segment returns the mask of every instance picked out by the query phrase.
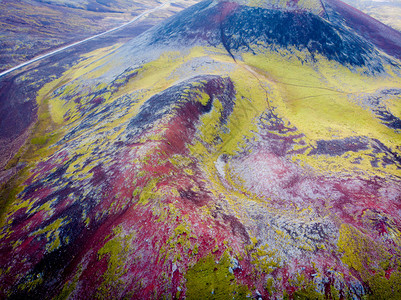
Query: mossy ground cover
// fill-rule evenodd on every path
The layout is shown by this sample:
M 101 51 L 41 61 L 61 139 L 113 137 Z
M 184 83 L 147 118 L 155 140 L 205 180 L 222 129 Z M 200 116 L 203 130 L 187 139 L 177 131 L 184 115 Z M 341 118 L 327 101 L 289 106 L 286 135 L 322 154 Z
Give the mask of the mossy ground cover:
M 376 75 L 359 68 L 351 68 L 317 56 L 315 61 L 306 61 L 305 53 L 268 51 L 256 54 L 245 54 L 235 62 L 221 47 L 195 47 L 190 50 L 163 53 L 160 57 L 133 69 L 125 68 L 114 74 L 119 67 L 109 65 L 114 49 L 101 49 L 84 57 L 82 62 L 42 89 L 38 97 L 39 118 L 26 149 L 19 157 L 28 163 L 24 175 L 9 194 L 16 199 L 7 209 L 1 252 L 21 253 L 23 259 L 6 261 L 0 275 L 12 284 L 3 283 L 5 296 L 27 296 L 33 293 L 62 298 L 78 297 L 84 293 L 89 297 L 189 298 L 224 299 L 253 297 L 303 299 L 398 296 L 400 233 L 398 229 L 399 164 L 394 160 L 400 133 L 387 126 L 359 101 L 363 94 L 374 94 L 383 89 L 401 89 L 396 67 L 386 66 L 386 71 Z M 398 97 L 387 98 L 384 104 L 398 117 Z M 200 68 L 195 65 L 207 60 L 213 66 Z M 31 256 L 35 267 L 26 263 Z M 372 161 L 375 157 L 380 160 L 376 167 Z

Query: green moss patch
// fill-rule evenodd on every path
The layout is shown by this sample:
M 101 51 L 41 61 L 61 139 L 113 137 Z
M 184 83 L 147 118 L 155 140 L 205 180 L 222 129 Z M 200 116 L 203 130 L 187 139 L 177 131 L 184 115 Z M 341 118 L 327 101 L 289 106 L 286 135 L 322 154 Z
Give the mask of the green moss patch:
M 250 292 L 247 287 L 238 283 L 232 271 L 230 272 L 232 265 L 230 257 L 227 253 L 224 253 L 218 262 L 215 261 L 215 257 L 210 254 L 202 259 L 187 271 L 185 277 L 187 281 L 186 285 L 187 289 L 186 294 L 187 299 L 245 299 Z

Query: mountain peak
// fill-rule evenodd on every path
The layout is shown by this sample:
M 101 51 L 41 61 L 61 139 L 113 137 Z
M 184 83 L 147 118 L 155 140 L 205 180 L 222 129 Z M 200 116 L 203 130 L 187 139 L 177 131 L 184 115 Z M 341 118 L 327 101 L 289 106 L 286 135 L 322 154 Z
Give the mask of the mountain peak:
M 4 171 L 10 179 L 0 191 L 1 224 L 0 231 L 0 299 L 100 298 L 105 299 L 229 299 L 363 299 L 368 298 L 401 299 L 401 147 L 401 36 L 338 0 L 298 1 L 204 0 L 119 47 L 99 49 L 87 54 L 56 78 L 48 75 L 47 82 L 28 105 L 24 97 L 14 96 L 16 83 L 0 87 L 2 92 L 13 96 L 4 108 L 24 122 L 29 112 L 35 121 L 27 131 L 25 144 L 10 161 L 11 168 Z M 20 76 L 38 78 L 33 87 L 45 80 L 33 70 Z M 0 124 L 11 132 L 16 129 L 2 120 Z
M 252 7 L 258 7 L 268 9 L 275 9 L 293 11 L 308 11 L 320 15 L 324 12 L 324 8 L 322 4 L 321 0 L 234 0 L 230 1 L 222 0 L 218 0 L 215 2 L 234 2 L 240 5 L 244 5 Z

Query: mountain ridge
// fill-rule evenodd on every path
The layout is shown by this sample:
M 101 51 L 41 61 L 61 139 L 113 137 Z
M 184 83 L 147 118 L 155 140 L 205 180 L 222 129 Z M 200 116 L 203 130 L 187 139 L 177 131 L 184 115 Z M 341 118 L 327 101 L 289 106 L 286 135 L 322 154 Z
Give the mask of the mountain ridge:
M 376 297 L 399 298 L 401 227 L 400 211 L 401 183 L 400 113 L 401 79 L 399 58 L 383 52 L 367 37 L 339 21 L 342 15 L 333 4 L 322 16 L 294 8 L 296 3 L 307 6 L 307 1 L 269 2 L 286 6 L 284 10 L 233 4 L 226 1 L 204 1 L 190 8 L 118 48 L 100 49 L 88 54 L 59 77 L 47 83 L 37 94 L 38 119 L 27 143 L 14 160 L 15 174 L 0 195 L 7 199 L 0 235 L 0 290 L 3 298 L 153 298 L 247 298 L 277 299 L 284 298 L 335 299 Z

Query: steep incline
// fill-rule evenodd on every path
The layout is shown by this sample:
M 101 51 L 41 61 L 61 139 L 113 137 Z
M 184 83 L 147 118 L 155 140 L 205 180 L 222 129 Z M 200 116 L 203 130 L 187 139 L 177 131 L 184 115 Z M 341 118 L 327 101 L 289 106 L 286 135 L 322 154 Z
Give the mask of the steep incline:
M 372 43 L 381 50 L 392 56 L 401 59 L 401 33 L 393 28 L 389 27 L 367 15 L 362 13 L 354 8 L 338 0 L 325 0 L 326 4 L 326 9 L 330 11 L 331 20 L 346 25 L 350 27 L 363 37 Z

